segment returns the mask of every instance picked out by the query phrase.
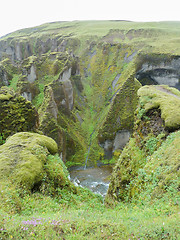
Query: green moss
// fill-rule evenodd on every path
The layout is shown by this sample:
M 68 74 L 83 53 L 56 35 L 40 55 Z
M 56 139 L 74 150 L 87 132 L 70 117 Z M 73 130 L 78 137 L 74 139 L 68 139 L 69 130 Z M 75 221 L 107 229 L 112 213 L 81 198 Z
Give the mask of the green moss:
M 137 98 L 137 91 L 141 85 L 132 77 L 126 81 L 120 90 L 115 97 L 112 103 L 111 102 L 111 107 L 100 131 L 101 141 L 104 139 L 114 139 L 116 132 L 121 131 L 119 130 L 125 129 L 131 131 L 132 131 L 134 123 L 134 112 L 136 108 L 138 99 Z
M 170 88 L 166 86 L 145 86 L 140 89 L 139 88 L 138 94 L 141 98 L 141 101 L 145 110 L 145 112 L 147 112 L 152 109 L 157 108 L 161 109 L 161 117 L 164 121 L 165 123 L 165 127 L 170 130 L 174 130 L 179 128 L 180 126 L 180 110 L 179 112 L 180 106 L 180 94 L 178 90 L 174 92 L 173 88 Z
M 17 88 L 17 84 L 20 78 L 20 75 L 16 74 L 14 75 L 13 76 L 13 77 L 11 81 L 10 80 L 10 84 L 9 87 L 13 88 L 16 92 Z
M 3 139 L 4 140 L 10 135 L 11 135 L 17 132 L 24 131 L 34 131 L 37 129 L 38 125 L 38 117 L 37 112 L 30 102 L 26 101 L 22 96 L 15 95 L 15 93 L 13 90 L 6 87 L 2 87 L 0 90 L 0 95 L 3 96 L 0 100 L 0 124 L 1 128 L 0 132 Z
M 28 194 L 30 199 L 32 193 L 38 192 L 44 195 L 57 196 L 61 195 L 61 199 L 66 198 L 66 195 L 70 196 L 77 193 L 76 187 L 72 184 L 68 178 L 69 174 L 63 162 L 57 154 L 58 148 L 54 140 L 48 137 L 34 133 L 22 132 L 9 137 L 5 144 L 0 147 L 0 197 L 1 203 L 0 205 L 5 212 L 19 212 L 23 210 L 23 200 Z
M 24 133 L 18 133 L 9 138 L 0 148 L 0 167 L 1 179 L 5 177 L 9 178 L 17 184 L 21 184 L 27 188 L 28 190 L 32 188 L 36 182 L 38 182 L 42 179 L 43 165 L 46 160 L 46 155 L 48 155 L 48 152 L 53 154 L 57 152 L 57 144 L 51 139 L 45 136 L 33 133 L 28 133 L 22 132 Z
M 117 162 L 112 174 L 110 185 L 108 191 L 106 198 L 106 203 L 110 204 L 114 201 L 124 201 L 127 197 L 128 191 L 127 187 L 132 180 L 137 176 L 138 172 L 138 170 L 144 166 L 146 162 L 146 156 L 144 151 L 140 149 L 139 148 L 136 144 L 136 143 L 135 139 L 131 138 L 128 144 L 123 150 L 118 161 Z
M 136 113 L 136 118 L 133 136 L 127 145 L 123 150 L 113 172 L 111 181 L 106 200 L 108 204 L 112 205 L 114 201 L 136 201 L 140 200 L 147 201 L 153 201 L 157 198 L 169 198 L 173 201 L 173 197 L 177 198 L 177 194 L 179 187 L 178 183 L 179 181 L 179 167 L 178 162 L 180 158 L 179 144 L 179 131 L 171 134 L 167 137 L 169 133 L 166 129 L 166 119 L 162 120 L 162 110 L 164 110 L 164 104 L 175 110 L 175 105 L 171 102 L 171 98 L 175 98 L 175 100 L 179 101 L 179 93 L 176 89 L 174 94 L 172 92 L 172 88 L 161 86 L 146 86 L 141 88 L 138 92 L 140 96 L 139 103 Z M 157 108 L 156 102 L 160 106 Z M 171 124 L 171 130 L 173 129 Z M 178 109 L 177 111 L 176 110 L 178 116 Z
M 47 159 L 47 162 L 45 166 L 46 175 L 44 176 L 41 187 L 41 191 L 44 193 L 48 194 L 50 193 L 52 195 L 59 194 L 58 190 L 65 188 L 69 189 L 69 191 L 75 191 L 75 186 L 70 182 L 69 177 L 68 179 L 69 174 L 66 167 L 63 162 L 59 157 L 58 155 L 52 156 L 53 155 L 49 155 Z
M 32 101 L 32 102 L 38 110 L 39 106 L 40 107 L 43 102 L 44 98 L 44 86 L 45 88 L 44 84 L 39 84 L 39 89 L 40 93 L 37 95 L 35 97 Z
M 0 100 L 4 101 L 9 100 L 13 97 L 11 94 L 5 94 L 7 95 L 3 94 L 0 94 Z
M 180 155 L 179 144 L 180 146 L 180 131 L 178 131 L 169 135 L 162 145 L 157 151 L 153 153 L 151 157 L 147 158 L 147 161 L 143 169 L 139 169 L 138 175 L 130 184 L 129 190 L 129 194 L 135 199 L 140 197 L 142 200 L 149 201 L 154 201 L 157 199 L 163 198 L 172 202 L 177 203 L 180 199 L 179 193 L 178 193 L 180 185 L 179 163 Z

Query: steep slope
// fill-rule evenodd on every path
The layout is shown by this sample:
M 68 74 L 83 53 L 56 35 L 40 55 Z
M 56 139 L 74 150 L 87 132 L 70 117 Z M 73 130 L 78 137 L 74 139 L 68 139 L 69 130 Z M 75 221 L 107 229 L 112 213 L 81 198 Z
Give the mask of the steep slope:
M 135 77 L 143 84 L 150 83 L 165 83 L 171 86 L 179 87 L 179 68 L 180 64 L 179 27 L 179 22 L 143 23 L 108 21 L 76 21 L 72 22 L 60 22 L 42 25 L 38 27 L 17 31 L 0 39 L 0 86 L 11 86 L 15 91 L 33 103 L 38 110 L 40 121 L 39 130 L 56 141 L 62 158 L 69 166 L 78 164 L 91 166 L 101 162 L 105 159 L 117 158 L 132 133 L 134 121 L 134 113 L 137 103 L 137 91 L 141 86 Z
M 178 202 L 180 176 L 179 171 L 180 149 L 180 110 L 180 92 L 176 89 L 165 86 L 144 86 L 138 90 L 139 102 L 136 112 L 136 121 L 133 135 L 129 142 L 124 149 L 114 169 L 111 181 L 106 198 L 106 202 L 111 205 L 116 203 L 116 201 L 133 201 L 139 199 L 147 201 L 154 201 L 158 198 L 165 198 L 174 203 Z

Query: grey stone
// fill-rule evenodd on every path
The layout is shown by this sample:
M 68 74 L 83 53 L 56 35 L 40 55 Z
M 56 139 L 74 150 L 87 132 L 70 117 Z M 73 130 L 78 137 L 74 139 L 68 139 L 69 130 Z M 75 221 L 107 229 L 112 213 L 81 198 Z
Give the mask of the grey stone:
M 32 65 L 30 69 L 30 72 L 27 76 L 28 82 L 33 83 L 35 82 L 33 81 L 35 81 L 37 77 L 36 74 L 35 67 Z
M 127 130 L 123 130 L 121 131 L 116 133 L 116 134 L 113 145 L 113 151 L 120 149 L 123 149 L 125 145 L 126 145 L 129 140 L 130 136 L 130 132 Z
M 154 58 L 154 63 L 152 58 L 151 60 L 150 60 L 143 63 L 139 71 L 137 72 L 136 77 L 142 84 L 143 85 L 149 84 L 153 84 L 168 85 L 175 88 L 180 89 L 180 57 L 175 57 L 172 59 L 167 61 L 167 59 L 165 58 L 161 60 L 157 61 L 157 58 Z M 146 78 L 148 82 L 144 82 Z
M 112 87 L 114 91 L 115 87 L 119 86 L 118 85 L 117 83 L 121 75 L 122 74 L 117 74 L 115 78 L 112 83 Z
M 32 101 L 32 96 L 31 92 L 24 92 L 20 94 L 27 100 L 30 101 Z

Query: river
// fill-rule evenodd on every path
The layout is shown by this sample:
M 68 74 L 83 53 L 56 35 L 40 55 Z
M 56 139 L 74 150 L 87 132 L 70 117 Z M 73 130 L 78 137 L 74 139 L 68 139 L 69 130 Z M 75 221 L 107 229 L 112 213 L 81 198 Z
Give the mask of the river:
M 106 195 L 109 185 L 110 180 L 110 176 L 112 172 L 112 167 L 110 166 L 100 166 L 102 167 L 91 168 L 75 170 L 71 170 L 70 173 L 70 177 L 72 182 L 77 186 L 87 187 L 89 189 L 93 192 L 102 195 L 103 197 Z

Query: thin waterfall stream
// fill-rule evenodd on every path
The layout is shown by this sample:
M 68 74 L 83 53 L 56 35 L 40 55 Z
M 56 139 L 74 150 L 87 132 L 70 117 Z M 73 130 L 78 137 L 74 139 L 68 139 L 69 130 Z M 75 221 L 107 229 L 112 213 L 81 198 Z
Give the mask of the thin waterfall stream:
M 87 167 L 87 164 L 89 156 L 91 146 L 91 142 L 90 141 L 90 145 L 89 145 L 87 154 L 85 162 L 84 171 Z
M 111 173 L 112 173 L 112 166 L 108 165 L 103 165 L 98 167 L 90 168 L 86 167 L 88 166 L 89 155 L 92 144 L 92 137 L 95 131 L 95 128 L 90 135 L 90 137 L 89 144 L 86 157 L 85 162 L 84 168 L 70 170 L 70 178 L 73 183 L 77 186 L 85 187 L 89 189 L 93 192 L 102 196 L 105 197 L 106 194 L 109 186 Z
M 87 167 L 88 160 L 91 146 L 92 142 L 92 135 L 94 134 L 95 130 L 95 128 L 92 133 L 90 135 L 90 140 L 88 149 L 86 158 L 85 163 L 84 169 L 88 168 Z

